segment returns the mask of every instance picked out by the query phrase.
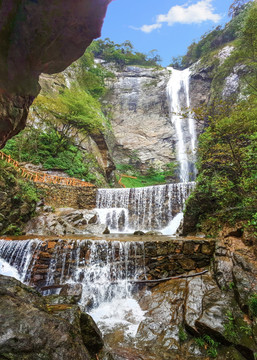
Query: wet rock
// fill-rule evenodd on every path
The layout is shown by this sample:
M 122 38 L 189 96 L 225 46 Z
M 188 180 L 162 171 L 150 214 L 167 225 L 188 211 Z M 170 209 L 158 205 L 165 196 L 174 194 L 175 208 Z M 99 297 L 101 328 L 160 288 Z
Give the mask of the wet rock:
M 77 304 L 78 301 L 77 300 L 74 296 L 66 296 L 54 294 L 52 295 L 44 296 L 45 301 L 46 301 L 49 306 L 56 305 L 70 304 L 74 305 Z M 40 276 L 39 278 L 34 279 L 36 280 L 41 280 Z
M 89 314 L 82 313 L 81 317 L 80 318 L 80 325 L 82 334 L 82 338 L 85 345 L 90 353 L 94 356 L 103 348 L 104 344 L 101 332 L 100 331 L 91 316 L 87 315 Z
M 105 230 L 103 232 L 104 235 L 110 234 L 110 231 L 108 227 L 105 227 Z
M 157 236 L 162 235 L 162 232 L 158 231 L 149 231 L 144 234 L 146 235 L 153 236 Z
M 98 216 L 95 210 L 78 210 L 70 208 L 60 208 L 56 209 L 54 213 L 48 211 L 40 214 L 40 215 L 33 218 L 27 223 L 25 227 L 25 231 L 27 234 L 48 235 L 58 235 L 81 234 L 102 234 L 105 229 L 105 225 L 98 224 Z
M 185 303 L 185 315 L 184 319 L 185 321 L 185 325 L 188 330 L 194 334 L 199 335 L 198 331 L 195 325 L 196 320 L 197 320 L 201 317 L 203 309 L 203 298 L 206 293 L 211 290 L 216 288 L 215 282 L 210 275 L 204 275 L 202 276 L 196 277 L 188 280 L 187 289 L 187 295 Z
M 90 220 L 89 218 L 88 224 L 96 224 L 98 220 L 98 216 L 95 214 Z
M 228 344 L 228 340 L 226 339 L 225 330 L 226 314 L 228 310 L 231 306 L 231 297 L 229 297 L 224 293 L 216 286 L 211 289 L 204 294 L 203 301 L 203 310 L 202 314 L 198 320 L 196 320 L 195 325 L 198 331 L 202 334 L 209 334 L 225 344 Z
M 46 304 L 43 297 L 30 288 L 22 284 L 18 281 L 12 278 L 0 276 L 0 349 L 0 357 L 15 360 L 31 360 L 44 358 L 54 360 L 68 360 L 72 359 L 81 360 L 89 360 L 90 356 L 83 342 L 81 334 L 81 329 L 70 322 L 52 314 L 47 309 Z
M 216 256 L 214 264 L 215 268 L 215 277 L 218 284 L 221 289 L 225 289 L 230 287 L 233 281 L 233 274 L 232 276 L 233 264 L 232 259 L 228 257 L 220 256 L 218 257 Z
M 60 295 L 65 296 L 73 297 L 76 301 L 77 302 L 81 299 L 82 293 L 82 284 L 78 284 L 80 283 L 76 284 L 65 284 L 62 288 L 60 292 Z
M 257 285 L 256 276 L 249 272 L 244 271 L 241 267 L 237 266 L 233 266 L 233 279 L 235 287 L 235 291 L 237 300 L 242 310 L 247 313 L 249 312 L 248 305 L 249 307 L 249 300 L 251 296 L 253 293 L 257 293 Z
M 138 236 L 142 236 L 146 234 L 142 231 L 138 230 L 136 231 L 135 231 L 133 235 Z
M 167 352 L 171 359 L 173 353 L 179 350 L 180 346 L 178 333 L 179 331 L 179 325 L 183 323 L 183 319 L 184 299 L 186 295 L 186 280 L 173 280 L 159 285 L 151 291 L 153 292 L 140 300 L 140 305 L 142 309 L 147 311 L 145 315 L 145 320 L 140 325 L 137 334 L 136 339 L 140 346 L 142 348 L 149 351 L 149 355 L 155 354 L 159 356 L 162 352 Z

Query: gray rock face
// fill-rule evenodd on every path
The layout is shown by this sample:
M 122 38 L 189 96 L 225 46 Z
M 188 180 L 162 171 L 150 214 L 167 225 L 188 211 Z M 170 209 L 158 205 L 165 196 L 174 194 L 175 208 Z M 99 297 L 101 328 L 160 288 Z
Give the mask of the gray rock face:
M 117 163 L 125 163 L 131 160 L 135 163 L 137 158 L 141 164 L 167 163 L 174 160 L 173 148 L 172 143 L 174 135 L 174 130 L 170 122 L 168 102 L 167 101 L 166 88 L 169 77 L 169 72 L 165 69 L 161 70 L 144 68 L 133 66 L 127 66 L 121 71 L 113 70 L 117 78 L 109 84 L 110 91 L 105 101 L 111 103 L 113 116 L 112 119 L 112 126 L 117 143 L 113 145 L 113 154 Z
M 191 106 L 192 108 L 196 108 L 201 105 L 201 104 L 208 103 L 210 96 L 211 85 L 213 76 L 211 75 L 212 68 L 208 67 L 200 67 L 198 63 L 197 63 L 191 67 L 190 91 L 190 100 Z
M 81 314 L 77 305 L 59 305 L 47 308 L 45 300 L 35 291 L 12 278 L 0 276 L 0 347 L 0 359 L 27 360 L 43 359 L 56 360 L 69 360 L 73 359 L 80 360 L 88 360 L 91 358 L 84 344 L 83 332 L 89 336 L 90 334 L 89 327 L 81 329 Z
M 33 218 L 27 223 L 24 230 L 27 234 L 48 235 L 58 235 L 81 234 L 101 234 L 105 231 L 106 225 L 100 223 L 96 211 L 92 210 L 77 210 L 69 208 L 61 208 L 52 213 L 44 212 Z

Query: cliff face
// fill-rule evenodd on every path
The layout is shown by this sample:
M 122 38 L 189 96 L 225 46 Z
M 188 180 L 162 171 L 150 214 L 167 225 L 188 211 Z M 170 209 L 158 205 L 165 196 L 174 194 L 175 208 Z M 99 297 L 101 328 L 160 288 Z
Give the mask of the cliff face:
M 107 6 L 110 0 L 47 0 L 40 2 L 29 0 L 2 0 L 0 7 L 0 108 L 0 147 L 2 147 L 8 139 L 18 133 L 25 125 L 29 107 L 35 97 L 39 92 L 38 78 L 41 72 L 50 74 L 62 71 L 74 61 L 81 56 L 93 39 L 99 37 Z
M 128 66 L 120 71 L 116 69 L 110 69 L 115 73 L 116 78 L 108 84 L 110 90 L 104 101 L 111 104 L 112 119 L 111 123 L 116 140 L 112 145 L 113 155 L 116 163 L 128 163 L 130 160 L 139 162 L 142 170 L 144 166 L 154 164 L 154 162 L 167 163 L 175 159 L 172 146 L 172 139 L 174 136 L 174 130 L 170 124 L 169 109 L 167 99 L 166 88 L 169 77 L 169 72 L 165 69 L 144 68 L 135 66 Z
M 114 159 L 116 164 L 132 164 L 144 170 L 152 166 L 166 164 L 176 159 L 176 145 L 178 140 L 174 125 L 170 118 L 169 102 L 167 94 L 167 87 L 170 76 L 170 71 L 166 69 L 146 68 L 135 66 L 125 66 L 122 70 L 115 68 L 110 64 L 103 64 L 115 74 L 115 79 L 108 82 L 109 91 L 103 102 L 108 104 L 111 110 L 111 122 L 115 139 L 111 145 Z M 232 53 L 234 49 L 231 45 L 226 45 L 210 58 L 203 58 L 190 67 L 190 76 L 189 95 L 191 108 L 197 108 L 203 104 L 207 104 L 218 98 L 226 99 L 232 96 L 238 96 L 242 90 L 241 79 L 245 69 L 239 65 L 234 68 L 224 72 L 224 62 Z M 185 90 L 182 85 L 178 95 L 183 108 L 187 106 L 185 96 Z M 190 141 L 187 126 L 183 123 L 184 140 L 187 145 Z M 197 134 L 203 132 L 203 125 L 195 123 Z M 226 74 L 223 78 L 222 73 Z

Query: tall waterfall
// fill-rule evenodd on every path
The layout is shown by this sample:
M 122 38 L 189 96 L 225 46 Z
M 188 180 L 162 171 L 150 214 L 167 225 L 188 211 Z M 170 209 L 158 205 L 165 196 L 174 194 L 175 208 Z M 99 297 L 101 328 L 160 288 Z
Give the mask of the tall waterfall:
M 99 189 L 97 195 L 97 207 L 101 222 L 106 224 L 112 232 L 133 232 L 136 230 L 150 231 L 149 230 L 161 230 L 168 227 L 176 216 L 182 213 L 185 201 L 194 187 L 194 183 L 180 183 L 173 184 L 127 189 Z M 176 225 L 173 230 L 171 225 L 169 231 L 164 233 L 171 235 L 175 233 L 178 226 Z
M 177 140 L 177 158 L 180 165 L 180 182 L 187 182 L 195 179 L 196 172 L 195 165 L 195 159 L 196 139 L 197 141 L 194 119 L 189 116 L 182 116 L 183 112 L 188 111 L 190 107 L 189 85 L 190 75 L 190 70 L 189 68 L 182 71 L 171 68 L 167 68 L 171 71 L 171 76 L 167 86 L 167 92 L 170 105 L 171 120 L 175 128 Z

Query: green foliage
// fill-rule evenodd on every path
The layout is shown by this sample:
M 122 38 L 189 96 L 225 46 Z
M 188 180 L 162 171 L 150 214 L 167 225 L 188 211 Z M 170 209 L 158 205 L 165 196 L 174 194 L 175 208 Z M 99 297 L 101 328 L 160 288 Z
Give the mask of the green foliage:
M 105 131 L 106 120 L 102 112 L 101 105 L 98 98 L 105 93 L 105 87 L 104 82 L 105 78 L 113 75 L 101 67 L 94 64 L 94 58 L 92 53 L 86 52 L 78 62 L 73 65 L 74 69 L 74 83 L 68 88 L 62 88 L 58 92 L 50 93 L 45 92 L 38 96 L 34 102 L 32 108 L 33 111 L 30 122 L 24 131 L 12 139 L 8 141 L 4 150 L 8 154 L 19 161 L 29 162 L 37 165 L 41 164 L 46 170 L 62 170 L 72 177 L 82 178 L 89 181 L 97 182 L 98 180 L 94 174 L 90 174 L 90 170 L 98 168 L 96 161 L 93 157 L 81 149 L 80 145 L 88 136 L 96 135 Z M 42 123 L 41 129 L 38 125 L 38 118 Z
M 169 178 L 174 176 L 177 165 L 176 163 L 167 163 L 162 169 L 158 169 L 153 166 L 150 166 L 147 171 L 143 176 L 140 171 L 132 164 L 117 164 L 116 169 L 122 174 L 136 177 L 136 179 L 123 177 L 121 182 L 128 188 L 151 186 L 161 184 L 165 184 Z M 134 161 L 137 161 L 138 158 L 136 154 L 134 156 Z
M 133 179 L 124 177 L 122 179 L 122 183 L 128 188 L 143 187 L 147 186 L 151 186 L 165 183 L 165 177 L 162 175 L 158 175 L 148 176 L 141 175 L 137 176 L 137 179 Z
M 103 116 L 101 112 L 101 104 L 88 93 L 75 85 L 70 88 L 65 89 L 55 97 L 48 95 L 39 95 L 33 103 L 33 109 L 39 117 L 44 119 L 43 120 L 47 123 L 54 125 L 58 128 L 59 133 L 65 136 L 72 136 L 72 132 L 77 131 L 83 134 L 90 134 L 97 133 L 103 129 Z
M 10 154 L 13 158 L 23 162 L 29 162 L 37 165 L 40 164 L 47 170 L 53 169 L 58 170 L 62 170 L 72 177 L 82 178 L 89 181 L 88 164 L 87 166 L 88 158 L 78 148 L 74 146 L 68 138 L 63 138 L 56 130 L 52 129 L 45 132 L 38 129 L 27 129 L 8 141 L 4 149 L 5 154 Z
M 257 154 L 256 150 L 257 114 L 257 100 L 254 96 L 238 104 L 224 103 L 220 103 L 215 107 L 217 111 L 207 117 L 209 125 L 205 132 L 200 136 L 198 152 L 199 153 L 197 187 L 193 195 L 188 199 L 186 211 L 187 214 L 194 217 L 198 223 L 202 225 L 202 230 L 212 231 L 222 224 L 228 222 L 232 224 L 237 220 L 247 220 L 253 216 L 257 211 L 256 190 L 256 170 Z M 207 224 L 203 230 L 204 223 Z
M 135 51 L 132 44 L 128 40 L 121 44 L 116 44 L 108 38 L 104 40 L 97 40 L 92 43 L 88 49 L 88 51 L 92 52 L 96 58 L 102 59 L 108 62 L 113 62 L 122 67 L 125 65 L 135 65 L 155 67 L 160 63 L 161 59 L 156 50 L 151 50 L 148 55 Z
M 217 349 L 219 345 L 219 343 L 217 342 L 208 335 L 207 336 L 206 334 L 201 337 L 197 338 L 195 338 L 195 343 L 201 348 L 205 348 L 207 353 L 210 357 L 215 358 L 218 356 L 218 351 Z
M 229 289 L 232 290 L 233 290 L 235 286 L 234 282 L 230 282 L 229 285 Z
M 99 64 L 95 64 L 94 59 L 94 54 L 88 48 L 82 57 L 78 60 L 79 72 L 77 77 L 77 81 L 82 89 L 86 89 L 87 92 L 95 98 L 98 99 L 106 93 L 105 79 L 112 78 L 116 75 L 111 72 L 107 70 Z
M 244 326 L 240 326 L 240 331 L 241 331 L 247 335 L 247 336 L 251 336 L 252 334 L 252 328 L 248 325 L 242 325 Z
M 35 203 L 39 201 L 39 193 L 35 186 L 31 183 L 27 181 L 19 179 L 17 181 L 20 187 L 21 191 L 21 193 L 20 193 L 23 198 L 24 199 L 28 202 L 33 202 Z
M 257 294 L 255 293 L 256 294 L 252 294 L 249 300 L 249 309 L 252 316 L 257 317 Z
M 20 227 L 16 225 L 10 224 L 2 233 L 2 235 L 5 235 L 18 236 L 22 234 L 22 231 Z
M 180 342 L 185 342 L 183 341 L 187 340 L 188 337 L 186 332 L 184 330 L 183 326 L 181 325 L 180 324 L 179 329 L 178 335 Z
M 235 321 L 234 317 L 231 311 L 228 311 L 226 314 L 226 318 L 227 320 L 225 324 L 224 323 L 225 334 L 228 339 L 233 342 L 236 342 L 238 338 L 237 327 L 236 329 Z
M 211 31 L 204 34 L 201 38 L 199 42 L 193 42 L 188 48 L 186 55 L 177 57 L 172 59 L 171 67 L 172 66 L 176 68 L 181 69 L 188 67 L 199 60 L 201 58 L 208 55 L 216 49 L 220 48 L 221 46 L 230 42 L 236 39 L 240 36 L 242 28 L 244 24 L 246 14 L 251 6 L 251 4 L 248 6 L 240 6 L 240 11 L 235 12 L 235 15 L 230 22 L 226 24 L 223 29 L 220 25 Z
M 34 184 L 20 177 L 12 165 L 0 159 L 0 191 L 3 195 L 0 204 L 0 234 L 5 235 L 21 235 L 24 223 L 29 220 L 35 211 L 36 203 L 39 199 L 40 194 L 38 192 Z
M 200 347 L 204 347 L 205 343 L 204 339 L 201 337 L 197 338 L 195 338 L 195 343 Z

